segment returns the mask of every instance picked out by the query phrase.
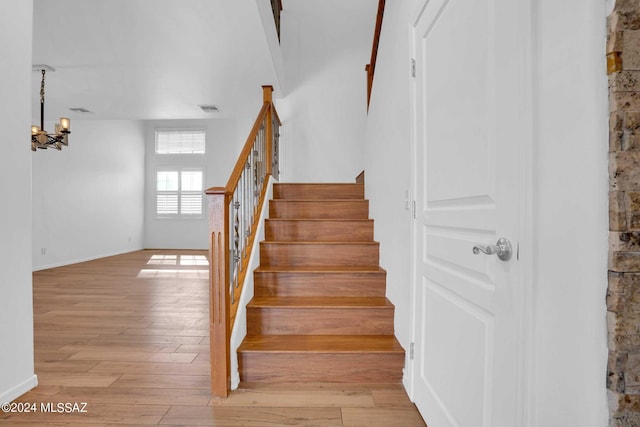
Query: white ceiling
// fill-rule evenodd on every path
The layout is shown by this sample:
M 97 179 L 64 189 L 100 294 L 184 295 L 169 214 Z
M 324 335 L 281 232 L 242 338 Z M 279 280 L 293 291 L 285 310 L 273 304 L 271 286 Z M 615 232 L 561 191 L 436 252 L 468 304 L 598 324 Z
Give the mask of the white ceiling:
M 181 119 L 235 117 L 244 115 L 240 105 L 261 104 L 261 84 L 277 85 L 276 73 L 270 55 L 256 2 L 269 0 L 34 0 L 34 17 L 33 64 L 48 64 L 57 70 L 46 74 L 45 120 L 56 121 L 61 115 L 75 119 Z M 39 93 L 41 73 L 32 72 L 33 117 L 39 119 Z M 199 109 L 200 104 L 216 104 L 222 109 L 222 113 L 208 114 Z M 77 106 L 90 110 L 90 114 L 75 113 L 68 110 Z

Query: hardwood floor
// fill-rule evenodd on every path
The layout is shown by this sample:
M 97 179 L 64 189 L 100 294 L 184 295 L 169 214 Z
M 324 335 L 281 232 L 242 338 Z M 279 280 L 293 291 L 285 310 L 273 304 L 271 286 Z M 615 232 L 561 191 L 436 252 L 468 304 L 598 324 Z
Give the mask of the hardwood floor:
M 226 399 L 212 399 L 209 390 L 208 302 L 206 251 L 157 251 L 137 252 L 34 273 L 35 367 L 39 382 L 39 386 L 14 402 L 35 404 L 36 412 L 0 413 L 0 425 L 64 426 L 160 425 L 267 426 L 425 426 L 424 422 L 400 384 L 342 384 L 320 383 L 298 384 L 243 384 Z M 65 413 L 67 407 L 58 403 L 67 403 L 69 409 L 87 411 Z M 60 412 L 44 412 L 43 408 L 55 409 Z

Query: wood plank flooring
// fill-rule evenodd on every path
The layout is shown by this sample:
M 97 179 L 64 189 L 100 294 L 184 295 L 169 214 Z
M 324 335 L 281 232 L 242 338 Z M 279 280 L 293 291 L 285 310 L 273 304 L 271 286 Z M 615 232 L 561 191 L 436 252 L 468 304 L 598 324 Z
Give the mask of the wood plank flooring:
M 425 426 L 423 421 L 400 384 L 341 384 L 321 383 L 299 384 L 243 384 L 226 399 L 212 399 L 209 390 L 208 301 L 206 251 L 137 251 L 136 252 L 34 273 L 35 367 L 40 386 L 15 401 L 36 403 L 37 413 L 0 413 L 0 425 L 35 426 L 113 426 L 118 425 L 259 426 Z M 40 404 L 87 403 L 84 413 L 43 412 Z

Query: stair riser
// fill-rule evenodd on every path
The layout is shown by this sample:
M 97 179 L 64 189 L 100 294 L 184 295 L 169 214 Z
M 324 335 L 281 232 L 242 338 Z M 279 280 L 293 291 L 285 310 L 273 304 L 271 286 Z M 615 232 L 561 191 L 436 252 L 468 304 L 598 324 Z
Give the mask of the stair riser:
M 269 308 L 247 307 L 247 334 L 252 335 L 385 335 L 393 335 L 394 331 L 393 322 L 393 307 L 374 308 L 370 307 L 364 308 Z
M 281 199 L 364 199 L 364 185 L 360 184 L 274 184 L 274 198 Z
M 340 266 L 379 266 L 379 247 L 378 243 L 362 244 L 341 244 L 337 245 L 325 244 L 275 244 L 267 242 L 261 242 L 260 251 L 260 261 L 262 266 L 300 266 L 317 267 Z
M 266 240 L 285 241 L 372 241 L 374 236 L 373 221 L 369 220 L 347 221 L 331 220 L 315 221 L 311 220 L 307 221 L 303 220 L 266 220 L 265 236 Z
M 306 296 L 352 296 L 381 297 L 385 296 L 386 286 L 386 276 L 385 272 L 373 273 L 299 273 L 277 272 L 254 272 L 255 296 L 301 297 Z
M 309 219 L 367 219 L 369 214 L 368 201 L 364 200 L 355 200 L 351 201 L 341 200 L 305 201 L 270 200 L 269 205 L 269 218 Z
M 402 370 L 404 366 L 404 355 L 395 353 L 350 353 L 346 354 L 316 353 L 241 353 L 238 358 L 242 382 L 326 382 L 349 383 L 400 383 L 402 379 Z

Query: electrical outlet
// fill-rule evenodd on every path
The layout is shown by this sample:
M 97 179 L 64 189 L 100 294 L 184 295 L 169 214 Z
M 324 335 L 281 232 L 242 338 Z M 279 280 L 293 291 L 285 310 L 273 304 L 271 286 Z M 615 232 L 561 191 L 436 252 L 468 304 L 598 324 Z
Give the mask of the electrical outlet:
M 41 248 L 41 255 L 46 255 L 46 248 Z

